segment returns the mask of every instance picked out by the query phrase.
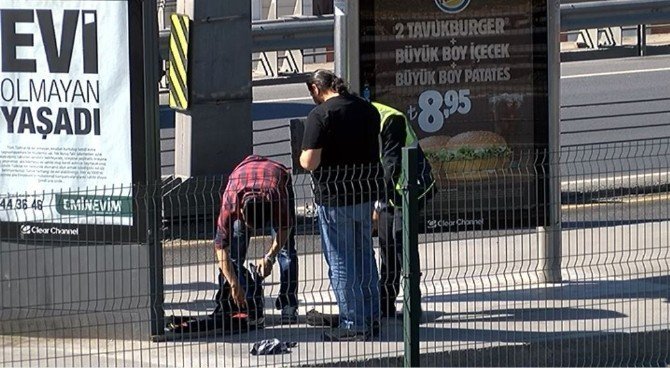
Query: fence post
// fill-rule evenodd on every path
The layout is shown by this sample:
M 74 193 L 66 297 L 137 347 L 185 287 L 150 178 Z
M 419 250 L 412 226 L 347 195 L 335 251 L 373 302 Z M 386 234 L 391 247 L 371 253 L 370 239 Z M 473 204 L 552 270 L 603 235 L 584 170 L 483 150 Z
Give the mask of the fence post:
M 160 193 L 160 162 L 158 108 L 159 52 L 156 1 L 144 1 L 142 5 L 143 25 L 144 88 L 145 142 L 146 171 L 145 175 L 146 183 L 145 196 L 143 205 L 146 217 L 146 240 L 149 253 L 150 277 L 150 315 L 151 321 L 150 332 L 152 336 L 163 333 L 164 319 L 163 303 L 164 299 L 162 246 L 159 233 L 160 229 L 159 208 L 161 202 Z
M 637 33 L 638 49 L 638 55 L 641 56 L 646 56 L 647 52 L 646 49 L 647 43 L 646 36 L 647 26 L 643 24 L 642 25 L 638 25 Z
M 347 42 L 347 17 L 351 16 L 348 11 L 347 6 L 347 1 L 343 0 L 334 0 L 334 36 L 335 58 L 334 68 L 337 75 L 349 81 L 351 80 L 348 75 Z
M 544 261 L 543 274 L 544 282 L 557 283 L 561 281 L 562 234 L 561 223 L 561 196 L 559 155 L 560 155 L 560 35 L 560 0 L 547 0 L 547 15 L 548 81 L 548 101 L 549 133 L 548 166 L 549 181 L 548 210 L 549 220 L 548 227 L 538 235 L 545 237 L 543 247 L 540 251 L 540 261 Z
M 420 277 L 418 243 L 418 233 L 419 209 L 417 180 L 418 176 L 418 151 L 417 146 L 402 148 L 402 168 L 406 182 L 404 183 L 402 203 L 403 219 L 403 272 L 404 286 L 403 310 L 404 366 L 409 367 L 420 367 L 419 340 L 419 324 L 421 316 L 420 303 Z

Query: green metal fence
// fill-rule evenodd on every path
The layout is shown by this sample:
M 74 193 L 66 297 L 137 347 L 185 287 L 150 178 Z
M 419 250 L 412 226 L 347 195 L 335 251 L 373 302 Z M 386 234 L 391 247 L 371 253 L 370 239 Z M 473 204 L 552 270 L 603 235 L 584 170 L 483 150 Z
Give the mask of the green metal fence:
M 218 271 L 212 242 L 221 196 L 228 178 L 203 178 L 110 188 L 65 189 L 60 193 L 21 193 L 0 199 L 0 320 L 0 366 L 285 366 L 352 365 L 493 366 L 657 366 L 669 364 L 670 232 L 670 138 L 564 148 L 556 156 L 538 151 L 513 152 L 493 162 L 455 162 L 431 158 L 436 185 L 431 195 L 420 197 L 417 182 L 409 179 L 402 189 L 402 216 L 390 217 L 402 234 L 390 246 L 403 248 L 400 294 L 393 305 L 399 313 L 380 319 L 380 332 L 366 341 L 332 342 L 322 339 L 327 327 L 311 326 L 306 316 L 311 309 L 336 314 L 338 310 L 322 248 L 310 176 L 293 175 L 295 240 L 298 265 L 298 323 L 284 324 L 273 302 L 280 289 L 279 265 L 263 283 L 265 328 L 233 333 L 210 333 L 162 337 L 165 325 L 176 315 L 205 316 L 214 310 Z M 54 202 L 44 201 L 42 211 L 9 208 L 8 201 L 55 198 L 54 194 L 80 197 L 131 198 L 134 217 L 110 213 L 66 213 Z M 273 338 L 298 344 L 283 354 L 254 356 L 248 351 L 256 341 Z M 259 262 L 272 239 L 263 233 L 254 233 L 250 239 L 246 264 Z M 411 149 L 406 151 L 405 171 L 411 179 L 420 174 Z M 550 201 L 550 179 L 561 189 L 560 204 Z M 343 190 L 361 190 L 360 179 L 349 176 Z M 66 236 L 51 238 L 41 235 L 52 232 L 71 232 L 72 241 Z M 366 192 L 370 202 L 393 191 L 385 188 L 376 195 Z M 381 252 L 377 236 L 372 240 L 378 264 Z M 374 285 L 351 286 L 372 289 Z

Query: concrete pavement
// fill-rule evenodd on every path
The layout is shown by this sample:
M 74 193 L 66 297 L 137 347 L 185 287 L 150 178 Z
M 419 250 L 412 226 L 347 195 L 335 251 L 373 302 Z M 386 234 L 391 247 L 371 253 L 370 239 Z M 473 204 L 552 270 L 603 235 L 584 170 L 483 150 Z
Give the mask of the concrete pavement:
M 563 231 L 563 284 L 545 284 L 539 281 L 539 246 L 541 240 L 536 233 L 469 238 L 467 233 L 431 235 L 421 239 L 420 252 L 423 271 L 422 284 L 424 318 L 421 327 L 421 351 L 427 353 L 499 346 L 514 346 L 607 333 L 667 330 L 670 323 L 670 276 L 670 221 Z M 290 327 L 277 325 L 276 311 L 267 308 L 266 329 L 240 335 L 158 343 L 133 340 L 131 336 L 118 335 L 116 339 L 63 339 L 0 336 L 2 365 L 72 365 L 233 366 L 288 366 L 401 356 L 403 347 L 402 323 L 401 319 L 383 322 L 381 335 L 373 341 L 357 343 L 324 343 L 321 339 L 322 330 L 302 323 Z M 215 269 L 212 263 L 199 263 L 165 269 L 167 313 L 205 313 L 211 308 L 215 285 Z M 320 254 L 300 255 L 300 315 L 313 308 L 334 313 L 336 308 L 327 279 L 327 269 Z M 268 338 L 299 342 L 290 354 L 254 358 L 248 352 L 252 342 Z M 266 306 L 270 307 L 272 298 L 278 289 L 278 276 L 276 271 L 266 282 Z

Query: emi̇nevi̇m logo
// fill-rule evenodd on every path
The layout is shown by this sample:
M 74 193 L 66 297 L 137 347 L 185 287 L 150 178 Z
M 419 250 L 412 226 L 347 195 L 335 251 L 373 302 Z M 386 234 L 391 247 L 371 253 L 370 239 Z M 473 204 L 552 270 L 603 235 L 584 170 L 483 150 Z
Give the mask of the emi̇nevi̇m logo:
M 454 14 L 459 13 L 469 6 L 470 0 L 434 0 L 439 9 L 446 13 L 450 14 Z

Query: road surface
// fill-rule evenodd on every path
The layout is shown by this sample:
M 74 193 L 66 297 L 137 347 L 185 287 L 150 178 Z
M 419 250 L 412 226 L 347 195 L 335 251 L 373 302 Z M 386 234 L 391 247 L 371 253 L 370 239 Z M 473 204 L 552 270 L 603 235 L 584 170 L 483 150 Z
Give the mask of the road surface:
M 561 128 L 561 146 L 586 154 L 580 151 L 584 145 L 605 142 L 616 142 L 665 137 L 670 137 L 670 56 L 649 57 L 562 63 Z M 256 87 L 253 91 L 254 152 L 272 157 L 287 164 L 290 163 L 288 121 L 292 118 L 305 117 L 314 105 L 303 84 Z M 169 175 L 173 172 L 174 154 L 174 123 L 169 109 L 161 108 L 161 146 L 163 175 Z M 585 164 L 583 168 L 573 166 L 565 168 L 568 175 L 576 175 L 591 171 Z M 652 148 L 651 156 L 667 148 L 667 140 Z M 615 153 L 619 157 L 636 153 L 620 149 Z M 608 170 L 623 171 L 631 168 L 610 166 Z M 668 168 L 666 163 L 655 163 L 656 168 Z M 648 168 L 648 162 L 640 165 Z

